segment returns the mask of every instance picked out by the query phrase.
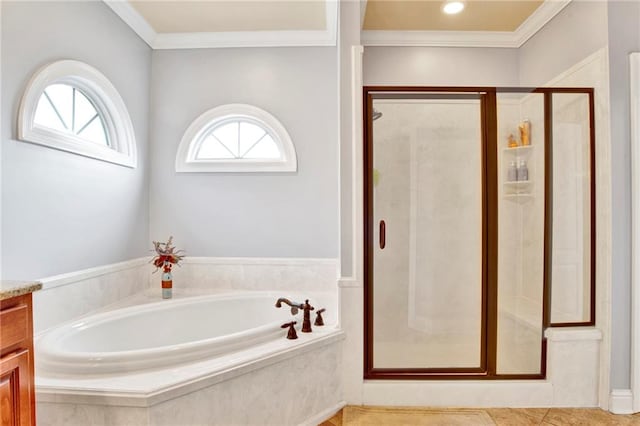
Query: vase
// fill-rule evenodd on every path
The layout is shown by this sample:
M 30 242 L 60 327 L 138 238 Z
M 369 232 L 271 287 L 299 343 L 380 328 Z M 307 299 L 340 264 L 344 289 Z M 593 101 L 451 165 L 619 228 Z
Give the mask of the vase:
M 166 261 L 163 266 L 162 281 L 162 299 L 172 299 L 172 274 L 171 272 L 172 264 Z

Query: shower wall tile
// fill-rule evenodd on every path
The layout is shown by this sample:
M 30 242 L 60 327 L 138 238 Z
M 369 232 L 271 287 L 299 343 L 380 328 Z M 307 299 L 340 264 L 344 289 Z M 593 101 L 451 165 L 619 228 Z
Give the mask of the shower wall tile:
M 473 345 L 480 330 L 481 226 L 481 159 L 479 117 L 480 109 L 474 101 L 455 103 L 446 102 L 422 103 L 379 100 L 374 106 L 383 113 L 384 120 L 375 121 L 374 164 L 376 180 L 374 184 L 374 221 L 385 220 L 387 248 L 374 250 L 374 339 L 376 343 L 375 356 L 377 367 L 394 367 L 413 359 L 411 367 L 437 366 L 451 361 L 449 348 L 436 349 L 434 341 L 456 336 L 460 347 L 453 355 L 470 354 L 470 358 L 479 357 L 480 348 Z M 429 353 L 420 353 L 415 345 L 426 340 Z M 374 225 L 374 240 L 378 240 L 378 227 Z M 463 362 L 474 363 L 474 358 Z

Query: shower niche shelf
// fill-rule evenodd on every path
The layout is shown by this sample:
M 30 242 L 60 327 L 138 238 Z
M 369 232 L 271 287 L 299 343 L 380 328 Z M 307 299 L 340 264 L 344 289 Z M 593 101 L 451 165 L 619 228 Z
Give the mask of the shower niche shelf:
M 506 200 L 524 203 L 532 200 L 534 191 L 534 165 L 532 160 L 533 147 L 530 145 L 511 148 L 504 148 L 502 151 L 503 184 L 502 182 L 503 192 L 503 196 Z M 521 160 L 525 160 L 527 164 L 529 180 L 523 181 L 508 181 L 508 170 L 511 162 L 515 161 L 516 163 Z

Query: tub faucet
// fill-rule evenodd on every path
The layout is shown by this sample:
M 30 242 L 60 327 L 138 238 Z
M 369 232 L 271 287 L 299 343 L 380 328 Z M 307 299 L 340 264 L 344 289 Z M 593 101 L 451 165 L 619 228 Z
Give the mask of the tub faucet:
M 289 299 L 283 298 L 279 298 L 274 306 L 278 308 L 282 307 L 282 303 L 284 303 L 290 306 L 292 315 L 296 315 L 297 314 L 299 309 L 303 309 L 304 304 L 290 301 Z
M 301 308 L 303 311 L 303 323 L 301 331 L 305 333 L 309 333 L 312 332 L 311 326 L 310 315 L 310 311 L 314 310 L 314 307 L 309 304 L 309 299 L 305 300 L 305 303 L 298 303 L 292 302 L 288 299 L 284 298 L 279 298 L 275 305 L 278 309 L 282 306 L 282 302 L 290 306 L 292 315 L 296 315 Z
M 308 333 L 312 332 L 311 326 L 310 315 L 310 311 L 314 310 L 314 307 L 309 304 L 309 300 L 308 299 L 304 301 L 306 302 L 301 306 L 301 309 L 303 309 L 303 323 L 301 331 L 304 333 Z

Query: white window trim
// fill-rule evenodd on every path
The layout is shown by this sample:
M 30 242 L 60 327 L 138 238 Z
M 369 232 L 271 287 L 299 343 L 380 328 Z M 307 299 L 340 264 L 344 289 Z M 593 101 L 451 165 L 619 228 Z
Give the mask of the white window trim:
M 25 142 L 33 143 L 68 152 L 128 167 L 135 168 L 137 163 L 137 151 L 133 126 L 124 102 L 111 82 L 96 69 L 84 63 L 73 60 L 61 60 L 45 66 L 36 72 L 28 83 L 19 108 L 18 117 L 18 139 Z M 67 84 L 78 88 L 91 100 L 103 119 L 108 136 L 110 146 L 101 145 L 87 141 L 78 136 L 35 124 L 34 119 L 39 100 L 46 87 L 56 83 Z
M 187 129 L 179 145 L 176 157 L 175 166 L 176 172 L 185 173 L 230 172 L 297 172 L 297 157 L 293 143 L 288 133 L 282 124 L 273 116 L 267 112 L 255 106 L 243 104 L 229 104 L 217 107 L 207 111 L 194 120 Z M 282 153 L 283 157 L 279 159 L 215 159 L 199 160 L 195 158 L 196 153 L 206 134 L 221 121 L 231 118 L 246 118 L 250 121 L 257 122 L 270 134 Z

